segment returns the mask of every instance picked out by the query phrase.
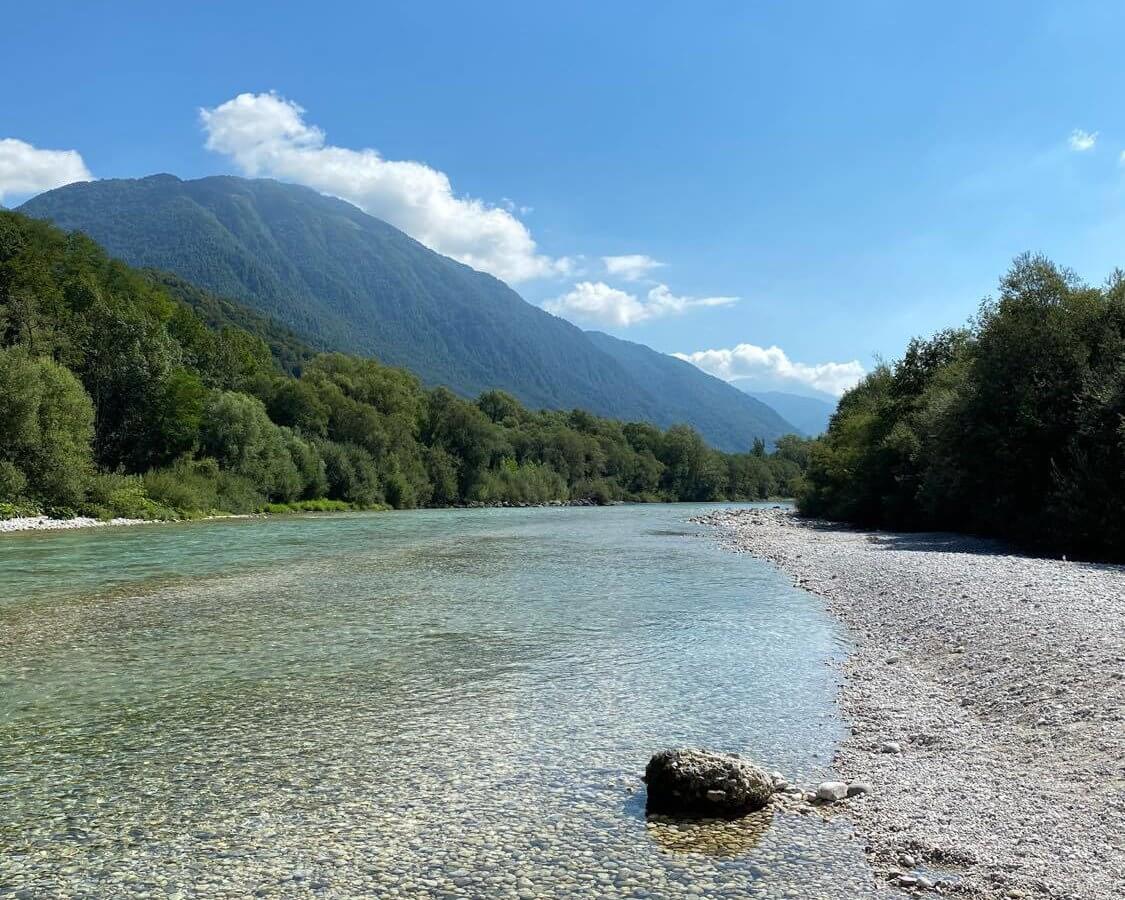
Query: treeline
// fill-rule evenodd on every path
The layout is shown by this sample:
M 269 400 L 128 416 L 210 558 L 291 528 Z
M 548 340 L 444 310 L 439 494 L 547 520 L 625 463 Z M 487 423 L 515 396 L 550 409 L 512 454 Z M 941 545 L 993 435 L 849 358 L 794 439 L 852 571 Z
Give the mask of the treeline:
M 1125 559 L 1125 273 L 1117 271 L 1102 288 L 1091 287 L 1040 256 L 1019 257 L 1001 283 L 998 300 L 986 302 L 969 326 L 912 342 L 900 362 L 880 366 L 842 399 L 827 434 L 812 447 L 806 487 L 798 500 L 801 513 L 891 529 L 948 529 L 1002 537 L 1032 548 L 1109 559 Z
M 0 211 L 0 512 L 174 517 L 219 511 L 242 512 L 296 505 L 320 509 L 566 501 L 758 499 L 797 492 L 808 457 L 808 441 L 785 437 L 770 454 L 760 442 L 743 454 L 716 453 L 688 426 L 662 430 L 643 423 L 619 423 L 582 412 L 530 411 L 504 392 L 488 392 L 472 403 L 442 388 L 428 390 L 409 372 L 337 353 L 316 354 L 293 335 L 266 319 L 165 275 L 141 272 L 109 258 L 94 242 L 14 213 Z

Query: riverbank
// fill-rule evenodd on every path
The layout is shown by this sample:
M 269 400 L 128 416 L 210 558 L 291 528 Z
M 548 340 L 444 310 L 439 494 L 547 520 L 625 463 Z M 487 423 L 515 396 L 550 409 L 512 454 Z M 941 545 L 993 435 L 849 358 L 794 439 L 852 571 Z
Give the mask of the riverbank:
M 234 519 L 261 518 L 278 515 L 289 515 L 308 511 L 289 510 L 284 512 L 277 512 L 246 514 L 224 513 L 193 518 L 175 519 L 149 519 L 116 517 L 109 519 L 102 519 L 86 516 L 77 516 L 65 519 L 53 518 L 45 515 L 16 517 L 0 520 L 0 534 L 33 531 L 50 531 L 88 528 L 175 524 L 180 522 Z
M 1119 898 L 1125 870 L 1125 568 L 1012 555 L 998 544 L 954 535 L 873 533 L 802 521 L 787 511 L 723 510 L 695 520 L 721 528 L 729 548 L 771 560 L 802 587 L 822 597 L 851 632 L 856 647 L 845 663 L 840 703 L 852 733 L 841 745 L 834 765 L 843 779 L 871 781 L 874 794 L 836 806 L 853 816 L 877 873 L 889 881 L 917 886 L 917 878 L 935 882 L 939 890 L 986 898 L 1042 897 L 1093 900 Z
M 83 516 L 66 519 L 53 518 L 43 515 L 0 519 L 0 534 L 29 531 L 62 530 L 96 527 L 127 526 L 145 524 L 159 524 L 161 520 L 151 520 L 127 518 L 115 518 L 106 520 Z

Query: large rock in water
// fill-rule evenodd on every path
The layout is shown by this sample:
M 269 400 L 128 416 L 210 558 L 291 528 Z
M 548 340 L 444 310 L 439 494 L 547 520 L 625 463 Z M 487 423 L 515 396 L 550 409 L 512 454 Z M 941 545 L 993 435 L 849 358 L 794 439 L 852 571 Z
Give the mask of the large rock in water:
M 734 754 L 723 754 L 693 749 L 663 750 L 654 755 L 646 767 L 645 780 L 647 787 L 647 813 L 700 817 L 736 817 L 765 808 L 773 792 L 773 782 L 765 771 Z

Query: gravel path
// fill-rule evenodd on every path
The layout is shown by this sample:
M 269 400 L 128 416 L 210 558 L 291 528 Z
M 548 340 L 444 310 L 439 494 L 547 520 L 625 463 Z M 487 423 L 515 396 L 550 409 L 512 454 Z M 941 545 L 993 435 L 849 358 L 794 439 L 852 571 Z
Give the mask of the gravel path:
M 870 859 L 880 876 L 907 886 L 918 878 L 935 881 L 937 890 L 976 897 L 1117 899 L 1125 895 L 1125 568 L 1012 555 L 998 544 L 954 535 L 871 533 L 800 520 L 785 510 L 728 510 L 698 520 L 724 529 L 729 547 L 772 560 L 799 585 L 827 599 L 831 610 L 849 627 L 856 647 L 847 661 L 840 703 L 853 732 L 840 749 L 835 765 L 842 777 L 872 782 L 874 796 L 844 805 L 867 841 Z

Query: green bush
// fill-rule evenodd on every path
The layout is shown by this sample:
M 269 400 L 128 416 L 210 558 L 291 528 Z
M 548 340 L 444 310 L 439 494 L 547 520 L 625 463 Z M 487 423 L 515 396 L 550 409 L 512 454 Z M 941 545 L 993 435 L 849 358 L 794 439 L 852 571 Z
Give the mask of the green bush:
M 485 472 L 479 479 L 470 498 L 476 501 L 486 503 L 527 503 L 532 504 L 567 499 L 569 495 L 568 488 L 562 476 L 548 466 L 533 462 L 518 464 L 510 458 L 503 461 L 496 470 Z
M 364 508 L 343 501 L 320 498 L 319 499 L 305 500 L 282 504 L 270 503 L 260 508 L 260 512 L 271 514 L 281 514 L 301 512 L 333 513 L 351 511 Z M 376 508 L 386 509 L 385 505 L 381 506 Z
M 178 517 L 175 505 L 155 501 L 147 492 L 145 479 L 140 476 L 130 476 L 114 474 L 98 474 L 91 479 L 84 511 L 100 518 L 169 519 Z
M 43 514 L 42 508 L 33 503 L 18 501 L 0 501 L 0 520 L 27 517 L 35 517 Z
M 607 505 L 620 498 L 610 483 L 604 479 L 585 479 L 574 486 L 571 491 L 571 499 L 592 501 L 598 505 Z

